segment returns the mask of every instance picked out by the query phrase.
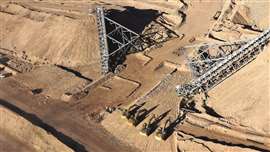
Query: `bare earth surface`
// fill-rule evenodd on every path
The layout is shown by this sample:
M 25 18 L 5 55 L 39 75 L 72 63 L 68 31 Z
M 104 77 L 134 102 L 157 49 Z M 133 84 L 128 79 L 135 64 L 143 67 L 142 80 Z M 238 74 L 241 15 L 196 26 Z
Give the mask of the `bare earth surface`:
M 270 97 L 269 93 L 270 87 L 270 71 L 269 73 L 270 68 L 269 59 L 270 55 L 269 46 L 264 52 L 260 54 L 256 60 L 248 65 L 242 69 L 237 73 L 224 82 L 223 84 L 218 86 L 209 93 L 211 97 L 209 103 L 211 105 L 220 113 L 225 117 L 232 118 L 246 126 L 251 126 L 255 128 L 253 129 L 259 130 L 264 133 L 270 135 L 270 115 L 269 111 L 270 105 Z
M 29 122 L 23 118 L 8 110 L 1 106 L 0 109 L 1 125 L 2 123 L 0 130 L 1 134 L 0 138 L 2 142 L 1 143 L 2 145 L 0 150 L 5 152 L 12 151 L 16 151 L 16 149 L 19 151 L 50 151 L 55 152 L 62 151 L 71 152 L 72 150 L 67 147 L 56 139 L 55 138 L 55 137 L 47 133 L 47 132 L 40 128 L 36 127 Z M 9 145 L 5 145 L 5 143 L 8 144 L 11 142 L 13 143 Z
M 270 83 L 269 46 L 253 61 L 210 91 L 207 106 L 213 109 L 212 113 L 202 106 L 201 96 L 196 96 L 195 108 L 200 112 L 194 113 L 190 112 L 179 122 L 177 121 L 179 101 L 183 98 L 177 96 L 175 89 L 176 85 L 189 82 L 194 78 L 191 73 L 186 58 L 198 50 L 198 45 L 203 43 L 216 44 L 245 40 L 256 37 L 260 32 L 270 27 L 269 14 L 270 1 L 242 0 L 188 0 L 175 1 L 171 0 L 42 0 L 0 0 L 0 74 L 12 70 L 12 75 L 6 78 L 0 79 L 0 151 L 7 152 L 57 151 L 100 152 L 181 152 L 185 151 L 198 152 L 217 152 L 221 151 L 236 152 L 250 152 L 270 150 Z M 160 32 L 164 28 L 177 34 L 179 37 L 168 39 L 140 52 L 127 55 L 123 63 L 124 67 L 119 73 L 113 74 L 101 75 L 99 41 L 95 13 L 95 8 L 98 4 L 116 14 L 115 19 L 136 31 L 142 32 L 153 25 L 158 25 Z M 126 109 L 135 104 L 142 104 L 141 109 L 147 110 L 147 115 L 137 126 L 133 126 L 127 118 L 123 118 L 121 110 Z M 157 140 L 156 134 L 158 127 L 165 127 L 166 120 L 171 120 L 174 130 L 166 140 Z M 148 122 L 153 115 L 159 118 L 156 123 L 157 127 L 149 137 L 141 134 L 143 124 Z M 111 113 L 104 110 L 112 106 L 117 109 Z M 157 12 L 160 16 L 156 18 L 152 16 L 151 12 Z M 218 17 L 214 19 L 218 11 L 222 11 Z

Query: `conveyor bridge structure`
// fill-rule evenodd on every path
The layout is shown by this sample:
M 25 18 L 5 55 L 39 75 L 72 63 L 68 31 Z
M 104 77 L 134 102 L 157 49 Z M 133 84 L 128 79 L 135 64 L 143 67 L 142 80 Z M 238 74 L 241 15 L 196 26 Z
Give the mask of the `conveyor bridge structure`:
M 179 97 L 180 96 L 188 96 L 197 94 L 201 92 L 206 92 L 213 88 L 229 77 L 243 67 L 256 58 L 257 55 L 262 51 L 264 46 L 269 42 L 270 36 L 270 29 L 267 29 L 254 39 L 249 41 L 249 42 L 244 45 L 239 49 L 226 56 L 225 57 L 222 61 L 218 62 L 216 62 L 214 66 L 203 74 L 189 83 L 188 84 L 178 85 L 176 87 L 176 91 Z

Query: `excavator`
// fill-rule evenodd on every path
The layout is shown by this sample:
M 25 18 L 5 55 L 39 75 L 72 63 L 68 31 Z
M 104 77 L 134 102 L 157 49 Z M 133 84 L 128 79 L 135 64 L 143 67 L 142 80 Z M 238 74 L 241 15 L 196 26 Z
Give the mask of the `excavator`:
M 130 118 L 129 119 L 129 123 L 135 126 L 137 126 L 145 117 L 148 111 L 147 109 L 142 109 L 138 110 L 135 114 L 131 114 Z
M 165 123 L 164 126 L 165 127 L 160 127 L 157 131 L 155 137 L 157 140 L 166 140 L 168 136 L 169 128 L 172 122 L 171 123 L 171 118 L 168 118 Z
M 148 136 L 152 133 L 154 128 L 154 124 L 156 120 L 156 116 L 153 114 L 151 118 L 150 118 L 148 123 L 144 123 L 141 131 L 140 132 L 141 135 Z
M 142 105 L 139 105 L 135 104 L 131 106 L 127 109 L 121 109 L 122 113 L 121 118 L 125 118 L 128 119 L 132 116 L 131 115 L 135 114 L 133 113 L 136 112 L 140 107 L 141 109 Z

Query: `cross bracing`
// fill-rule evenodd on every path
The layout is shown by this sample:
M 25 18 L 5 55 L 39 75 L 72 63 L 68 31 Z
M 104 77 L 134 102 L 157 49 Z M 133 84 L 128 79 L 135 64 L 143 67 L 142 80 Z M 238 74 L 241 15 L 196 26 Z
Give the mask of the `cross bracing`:
M 226 56 L 226 58 L 219 62 L 214 63 L 212 67 L 203 73 L 202 75 L 195 79 L 191 82 L 187 84 L 181 85 L 177 85 L 176 87 L 176 91 L 179 96 L 184 96 L 193 95 L 202 91 L 207 91 L 211 89 L 217 85 L 236 72 L 251 61 L 256 58 L 256 57 L 261 51 L 264 46 L 269 42 L 270 36 L 270 29 L 269 29 L 265 31 L 260 35 L 254 39 L 250 41 L 244 45 L 239 49 L 230 53 L 230 54 Z
M 127 54 L 130 49 L 133 48 L 137 50 L 141 49 L 140 40 L 140 35 L 122 25 L 111 19 L 107 17 L 106 16 L 103 8 L 101 7 L 97 7 L 96 10 L 97 15 L 97 19 L 99 34 L 101 62 L 101 67 L 103 75 L 104 74 L 108 73 L 111 69 L 112 66 L 110 61 L 111 57 L 116 56 L 116 58 L 121 56 Z

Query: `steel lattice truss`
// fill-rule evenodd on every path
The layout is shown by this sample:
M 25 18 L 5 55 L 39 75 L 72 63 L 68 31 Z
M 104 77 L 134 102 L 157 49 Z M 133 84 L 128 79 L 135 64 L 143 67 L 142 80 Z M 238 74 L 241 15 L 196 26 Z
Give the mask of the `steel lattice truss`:
M 202 75 L 207 71 L 214 67 L 215 65 L 216 64 L 227 58 L 228 55 L 237 50 L 241 48 L 241 46 L 242 46 L 248 42 L 246 41 L 235 41 L 237 42 L 228 43 L 224 43 L 214 46 L 216 47 L 212 47 L 209 45 L 208 44 L 200 46 L 197 51 L 197 53 L 194 57 L 190 58 L 187 57 L 188 64 L 192 72 L 194 77 L 198 77 Z M 215 48 L 214 51 L 216 53 L 210 53 L 209 49 L 211 48 L 213 51 L 213 48 Z
M 137 42 L 140 40 L 140 35 L 107 17 L 105 15 L 104 11 L 102 7 L 98 7 L 96 8 L 97 16 L 97 20 L 99 32 L 99 37 L 100 45 L 102 73 L 104 74 L 108 73 L 111 69 L 110 68 L 110 57 L 116 55 L 123 54 L 127 54 L 129 49 L 134 48 L 138 50 L 141 48 L 140 43 Z
M 211 89 L 223 81 L 237 71 L 254 59 L 255 59 L 257 55 L 261 52 L 262 48 L 269 42 L 270 36 L 270 29 L 268 29 L 259 36 L 245 44 L 239 49 L 230 53 L 223 59 L 219 62 L 215 62 L 212 66 L 196 79 L 192 81 L 192 82 L 188 84 L 180 85 L 176 86 L 176 91 L 179 96 L 184 96 L 193 95 L 202 91 L 207 91 Z

